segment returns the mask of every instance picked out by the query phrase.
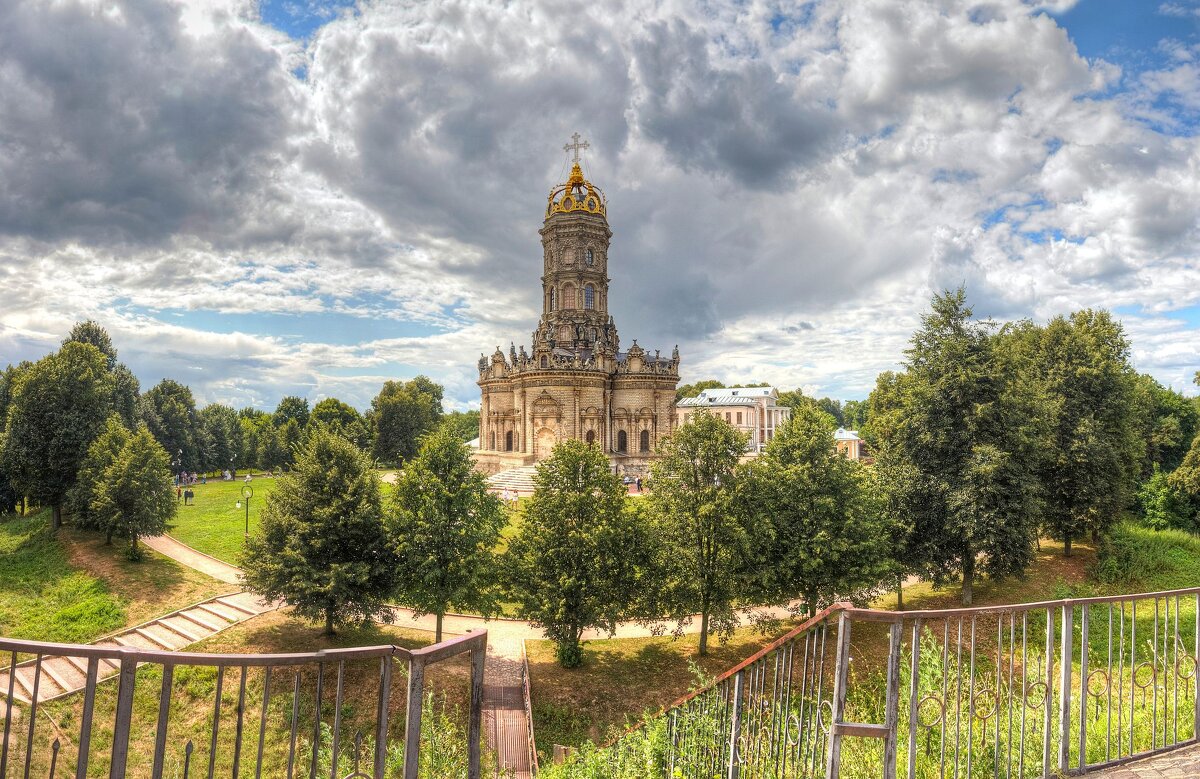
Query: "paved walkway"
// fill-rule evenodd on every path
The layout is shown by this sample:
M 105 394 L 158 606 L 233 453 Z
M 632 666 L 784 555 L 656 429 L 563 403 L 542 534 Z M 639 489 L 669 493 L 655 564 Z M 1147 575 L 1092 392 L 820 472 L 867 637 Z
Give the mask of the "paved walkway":
M 1089 775 L 1103 779 L 1192 779 L 1200 776 L 1200 746 L 1191 746 L 1162 755 L 1148 758 Z
M 141 539 L 146 546 L 188 567 L 206 574 L 220 581 L 233 584 L 240 584 L 241 569 L 196 550 L 167 535 Z

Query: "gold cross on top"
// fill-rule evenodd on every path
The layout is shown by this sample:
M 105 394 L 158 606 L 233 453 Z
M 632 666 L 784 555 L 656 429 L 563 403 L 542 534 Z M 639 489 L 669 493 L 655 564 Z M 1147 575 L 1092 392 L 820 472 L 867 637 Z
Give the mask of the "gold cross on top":
M 571 136 L 573 141 L 572 143 L 565 144 L 563 148 L 565 152 L 573 152 L 573 162 L 577 164 L 580 160 L 579 150 L 590 148 L 590 144 L 586 141 L 580 142 L 580 134 L 577 132 Z

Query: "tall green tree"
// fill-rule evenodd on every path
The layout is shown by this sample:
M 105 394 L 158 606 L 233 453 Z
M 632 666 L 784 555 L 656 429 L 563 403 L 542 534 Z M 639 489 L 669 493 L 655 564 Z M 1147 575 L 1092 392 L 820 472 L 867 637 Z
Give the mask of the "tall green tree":
M 1051 320 L 1040 332 L 1033 366 L 1047 402 L 1048 439 L 1044 442 L 1040 473 L 1045 503 L 1045 526 L 1052 536 L 1064 542 L 1064 554 L 1070 556 L 1072 541 L 1088 533 L 1095 538 L 1114 524 L 1123 510 L 1130 505 L 1145 455 L 1143 410 L 1136 401 L 1136 376 L 1129 363 L 1129 344 L 1119 323 L 1106 311 L 1085 310 Z
M 385 603 L 396 585 L 396 559 L 383 522 L 380 482 L 367 457 L 350 442 L 320 428 L 309 435 L 297 454 L 293 470 L 279 479 L 265 505 L 259 530 L 247 540 L 241 559 L 245 585 L 269 599 L 282 599 L 303 617 L 323 621 L 327 635 L 341 625 L 365 623 L 372 620 L 391 621 L 392 613 Z
M 101 431 L 112 409 L 112 386 L 104 355 L 91 344 L 71 342 L 21 372 L 16 381 L 8 413 L 0 464 L 16 491 L 52 508 L 52 529 L 60 528 L 64 501 L 75 482 L 79 466 L 91 443 Z
M 28 367 L 32 364 L 27 362 L 15 367 L 10 364 L 0 374 L 0 453 L 4 450 L 4 437 L 7 421 L 8 409 L 11 404 L 12 395 L 16 379 L 20 370 Z M 12 483 L 4 467 L 1 454 L 0 455 L 0 514 L 8 513 L 16 510 L 21 503 L 22 497 Z
M 73 516 L 73 524 L 78 527 L 103 531 L 106 535 L 106 543 L 110 543 L 117 528 L 108 519 L 97 516 L 92 507 L 107 476 L 108 469 L 119 457 L 131 435 L 118 414 L 114 413 L 109 417 L 103 430 L 90 445 L 78 471 L 76 481 L 68 493 L 65 507 Z
M 137 422 L 137 406 L 140 390 L 140 384 L 130 369 L 122 363 L 118 363 L 118 353 L 108 332 L 99 324 L 91 319 L 74 324 L 63 344 L 73 342 L 90 344 L 99 349 L 106 359 L 106 364 L 113 380 L 113 406 L 127 428 L 133 429 Z
M 757 529 L 752 538 L 759 562 L 755 593 L 779 604 L 802 598 L 809 615 L 843 597 L 862 601 L 876 591 L 891 572 L 887 541 L 888 535 L 865 467 L 838 454 L 833 445 L 834 422 L 829 414 L 813 406 L 797 409 L 768 444 L 763 455 L 744 467 L 737 501 L 750 516 L 746 526 Z
M 869 405 L 866 401 L 852 400 L 848 400 L 843 403 L 842 409 L 843 411 L 843 426 L 850 429 L 859 430 L 867 426 Z
M 1168 473 L 1179 466 L 1187 452 L 1191 442 L 1200 430 L 1200 411 L 1194 403 L 1180 393 L 1162 385 L 1147 373 L 1135 377 L 1135 395 L 1143 425 L 1139 435 L 1145 442 L 1146 455 L 1141 466 L 1140 478 L 1146 478 L 1157 468 Z
M 451 428 L 460 441 L 468 442 L 480 436 L 480 413 L 478 409 L 465 412 L 454 411 L 446 414 L 443 418 L 442 425 Z
M 884 485 L 907 493 L 888 495 L 885 499 L 910 511 L 907 549 L 903 550 L 909 566 L 936 582 L 961 574 L 963 605 L 971 604 L 977 570 L 994 577 L 1021 573 L 1031 561 L 1041 514 L 1040 483 L 1037 478 L 1038 422 L 1036 403 L 1020 373 L 1020 362 L 999 346 L 994 324 L 974 320 L 962 288 L 936 295 L 906 351 L 905 371 L 892 377 L 872 397 L 872 423 L 877 440 L 876 461 Z
M 307 427 L 311 414 L 307 399 L 296 396 L 285 396 L 280 401 L 272 417 L 273 423 L 277 428 L 282 428 L 289 420 L 294 420 L 301 429 Z
M 654 525 L 654 534 L 664 548 L 664 583 L 661 589 L 662 611 L 682 627 L 698 612 L 701 620 L 699 654 L 706 655 L 710 633 L 728 635 L 738 623 L 734 607 L 750 587 L 748 564 L 751 553 L 751 533 L 734 507 L 734 496 L 738 483 L 738 460 L 745 451 L 748 438 L 712 413 L 698 413 L 672 433 L 660 450 L 661 457 L 652 464 L 649 481 L 649 508 Z
M 372 402 L 370 417 L 374 440 L 373 453 L 377 461 L 394 466 L 416 454 L 420 437 L 436 428 L 442 417 L 442 388 L 423 376 L 419 376 L 412 380 L 402 383 L 394 381 L 385 382 L 379 394 Z
M 417 615 L 436 614 L 435 641 L 441 642 L 444 615 L 453 606 L 489 615 L 499 609 L 496 594 L 498 562 L 494 551 L 507 520 L 500 500 L 489 492 L 485 477 L 475 469 L 470 451 L 451 428 L 443 427 L 425 437 L 416 456 L 406 464 L 398 479 L 390 507 L 388 529 L 397 547 L 398 602 L 413 609 Z
M 109 536 L 118 535 L 128 541 L 127 556 L 133 560 L 141 559 L 139 538 L 161 535 L 178 508 L 171 480 L 170 461 L 166 452 L 157 442 L 146 426 L 142 425 L 127 438 L 114 459 L 108 464 L 94 488 L 90 512 Z
M 678 386 L 676 394 L 676 401 L 691 397 L 697 397 L 703 390 L 722 388 L 728 386 L 724 383 L 715 379 L 709 379 Z
M 369 432 L 364 418 L 355 408 L 344 402 L 335 398 L 327 398 L 318 402 L 313 408 L 310 418 L 310 424 L 321 425 L 356 444 L 361 449 L 366 450 L 369 446 Z
M 241 443 L 241 430 L 237 412 L 234 408 L 221 404 L 213 403 L 202 408 L 198 414 L 198 438 L 201 449 L 200 458 L 202 472 L 219 471 L 234 467 L 240 455 Z
M 544 630 L 547 637 L 555 642 L 558 662 L 567 669 L 582 664 L 582 633 L 589 628 L 614 632 L 618 621 L 635 615 L 634 606 L 641 594 L 640 577 L 646 563 L 650 540 L 627 505 L 626 489 L 599 448 L 577 440 L 567 440 L 557 445 L 550 457 L 538 465 L 534 494 L 525 507 L 524 520 L 517 536 L 511 540 L 502 562 L 510 598 L 517 602 L 519 614 Z
M 837 427 L 844 427 L 844 415 L 841 402 L 835 399 L 824 397 L 816 401 L 817 407 L 834 419 Z
M 182 470 L 192 472 L 198 471 L 202 465 L 199 430 L 199 420 L 193 396 L 190 388 L 171 379 L 164 379 L 142 396 L 140 410 L 142 418 L 158 442 L 168 453 L 171 466 L 175 472 Z

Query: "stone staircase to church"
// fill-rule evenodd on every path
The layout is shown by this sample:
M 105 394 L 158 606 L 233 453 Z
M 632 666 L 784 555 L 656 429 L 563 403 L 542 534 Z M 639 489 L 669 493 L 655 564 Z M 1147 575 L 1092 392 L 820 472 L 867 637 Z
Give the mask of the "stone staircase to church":
M 527 497 L 532 495 L 534 491 L 534 478 L 537 466 L 531 465 L 506 470 L 492 475 L 487 478 L 489 489 L 495 493 L 501 493 L 506 489 L 520 497 Z

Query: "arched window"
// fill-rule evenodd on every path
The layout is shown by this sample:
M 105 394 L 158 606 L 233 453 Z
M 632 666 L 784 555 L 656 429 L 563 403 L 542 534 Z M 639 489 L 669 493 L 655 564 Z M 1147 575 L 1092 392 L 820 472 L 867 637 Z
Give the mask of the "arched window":
M 584 309 L 595 309 L 595 290 L 593 285 L 587 284 L 584 288 Z
M 556 289 L 552 287 L 549 293 L 549 310 L 552 311 L 556 310 Z
M 576 298 L 576 289 L 573 284 L 568 283 L 563 286 L 562 301 L 562 307 L 565 309 L 573 309 L 577 307 Z
M 548 368 L 548 355 L 542 355 L 540 359 L 540 366 L 543 368 Z
M 489 448 L 494 451 L 496 448 L 496 443 L 495 445 L 496 440 L 495 431 L 490 434 L 490 443 Z
M 587 444 L 591 445 L 595 443 L 595 430 L 588 430 L 585 439 Z
M 594 266 L 594 254 L 592 248 L 587 248 L 585 258 L 587 266 Z
M 647 429 L 643 429 L 640 433 L 640 452 L 650 452 L 650 431 Z
M 505 447 L 506 451 L 513 451 L 514 447 L 514 434 L 511 430 L 505 433 Z
M 620 453 L 626 453 L 628 450 L 628 437 L 626 431 L 622 430 L 618 431 L 617 442 L 617 451 Z

